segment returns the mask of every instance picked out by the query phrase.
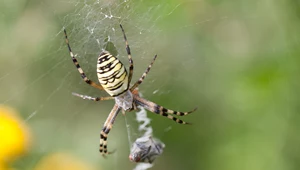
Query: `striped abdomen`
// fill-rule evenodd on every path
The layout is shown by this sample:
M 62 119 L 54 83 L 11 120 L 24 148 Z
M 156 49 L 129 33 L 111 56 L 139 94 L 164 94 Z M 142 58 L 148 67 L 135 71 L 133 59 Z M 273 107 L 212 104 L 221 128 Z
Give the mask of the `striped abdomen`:
M 126 69 L 122 63 L 115 57 L 110 54 L 109 52 L 105 51 L 99 55 L 97 65 L 97 75 L 100 83 L 109 95 L 114 96 L 112 97 L 117 96 L 128 90 L 128 75 Z

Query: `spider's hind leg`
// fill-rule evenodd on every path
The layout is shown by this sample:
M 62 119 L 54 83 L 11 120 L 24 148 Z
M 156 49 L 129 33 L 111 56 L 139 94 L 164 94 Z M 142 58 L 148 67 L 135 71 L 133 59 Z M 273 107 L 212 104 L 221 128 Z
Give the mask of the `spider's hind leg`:
M 132 91 L 133 91 L 142 83 L 149 72 L 157 57 L 157 55 L 155 55 L 152 61 L 149 65 L 145 71 L 139 79 L 130 89 Z
M 132 58 L 130 49 L 128 41 L 124 30 L 121 24 L 120 23 L 120 27 L 122 31 L 125 43 L 126 49 L 127 52 L 130 65 L 129 68 L 128 84 L 129 85 L 130 83 L 132 78 L 133 72 L 134 67 Z
M 75 66 L 80 74 L 82 79 L 88 84 L 91 86 L 101 90 L 104 90 L 102 86 L 89 79 L 85 74 L 83 70 L 79 64 L 79 63 L 76 58 L 76 55 L 73 54 L 71 47 L 69 43 L 69 40 L 67 34 L 66 29 L 64 29 L 65 40 L 69 51 L 69 53 Z

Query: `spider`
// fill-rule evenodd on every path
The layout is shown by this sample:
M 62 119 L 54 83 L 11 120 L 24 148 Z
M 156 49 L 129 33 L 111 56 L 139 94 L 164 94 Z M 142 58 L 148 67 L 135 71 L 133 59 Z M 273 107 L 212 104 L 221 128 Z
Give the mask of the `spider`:
M 129 74 L 119 59 L 113 56 L 107 51 L 102 51 L 98 57 L 97 64 L 97 74 L 100 85 L 89 79 L 84 72 L 72 51 L 69 42 L 67 34 L 65 28 L 64 30 L 65 40 L 71 57 L 73 62 L 81 76 L 82 79 L 88 84 L 93 87 L 101 90 L 105 90 L 110 96 L 104 97 L 93 97 L 76 93 L 72 93 L 73 95 L 81 98 L 95 101 L 110 100 L 115 99 L 115 104 L 113 108 L 109 114 L 106 120 L 100 133 L 100 141 L 99 152 L 104 156 L 113 152 L 108 152 L 107 147 L 107 139 L 108 135 L 119 112 L 122 110 L 125 115 L 125 111 L 137 110 L 137 106 L 143 107 L 148 110 L 152 112 L 168 118 L 180 124 L 190 124 L 171 115 L 183 116 L 187 115 L 195 111 L 197 108 L 193 109 L 192 111 L 186 112 L 172 111 L 174 110 L 167 109 L 153 102 L 147 100 L 139 96 L 137 88 L 143 81 L 150 70 L 157 56 L 156 54 L 152 61 L 147 68 L 140 78 L 130 88 L 130 83 L 132 78 L 133 72 L 133 62 L 129 45 L 126 37 L 125 32 L 121 24 L 120 23 L 120 27 L 122 31 L 125 43 L 125 46 L 130 64 L 129 69 Z

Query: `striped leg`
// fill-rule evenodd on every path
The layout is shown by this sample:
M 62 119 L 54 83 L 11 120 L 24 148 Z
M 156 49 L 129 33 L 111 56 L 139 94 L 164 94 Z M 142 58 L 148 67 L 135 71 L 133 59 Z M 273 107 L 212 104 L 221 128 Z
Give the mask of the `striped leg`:
M 157 55 L 155 55 L 152 61 L 143 74 L 142 77 L 140 77 L 138 81 L 130 88 L 131 91 L 138 87 L 143 81 L 144 80 L 146 76 L 149 72 L 157 57 Z
M 140 97 L 136 95 L 134 95 L 134 102 L 138 105 L 139 105 L 152 112 L 158 114 L 162 116 L 164 116 L 180 124 L 190 124 L 190 123 L 185 122 L 180 119 L 177 118 L 171 115 L 173 115 L 182 116 L 187 115 L 195 111 L 197 108 L 194 109 L 194 110 L 187 112 L 183 112 L 175 111 L 168 109 L 165 108 L 157 104 Z
M 79 64 L 73 53 L 69 44 L 69 42 L 65 28 L 64 31 L 66 43 L 68 47 L 70 55 L 74 64 L 81 75 L 82 79 L 88 84 L 92 86 L 101 90 L 103 90 L 103 87 L 102 86 L 97 84 L 91 80 L 87 78 L 87 77 L 82 69 Z
M 165 108 L 162 106 L 160 106 L 156 104 L 156 108 L 158 111 L 154 113 L 161 113 L 159 114 L 164 113 L 166 113 L 175 115 L 180 116 L 184 116 L 189 114 L 197 110 L 197 107 L 192 110 L 193 111 L 184 112 L 176 111 Z
M 121 29 L 123 34 L 126 46 L 126 50 L 127 52 L 130 65 L 129 70 L 128 85 L 130 84 L 132 78 L 133 72 L 133 68 L 134 68 L 133 64 L 133 60 L 132 60 L 130 48 L 128 43 L 127 38 L 125 34 L 125 32 L 121 24 L 120 25 Z
M 95 101 L 110 100 L 115 98 L 110 96 L 106 97 L 93 97 L 89 96 L 76 93 L 73 92 L 72 95 L 79 97 L 83 99 L 91 100 Z
M 106 120 L 102 129 L 100 133 L 100 142 L 99 151 L 104 157 L 107 154 L 114 153 L 112 152 L 108 152 L 107 149 L 107 138 L 110 131 L 117 116 L 121 109 L 117 104 L 115 104 L 109 115 Z

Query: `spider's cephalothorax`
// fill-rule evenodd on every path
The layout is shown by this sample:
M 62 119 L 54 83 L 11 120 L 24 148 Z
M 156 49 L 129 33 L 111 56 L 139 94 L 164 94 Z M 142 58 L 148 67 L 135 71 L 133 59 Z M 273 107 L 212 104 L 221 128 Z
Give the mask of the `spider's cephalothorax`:
M 130 111 L 135 109 L 139 106 L 143 107 L 148 110 L 152 112 L 168 118 L 180 124 L 189 124 L 172 115 L 184 116 L 193 112 L 197 109 L 187 112 L 182 112 L 170 110 L 163 107 L 153 102 L 147 100 L 139 96 L 137 91 L 137 87 L 141 84 L 148 73 L 154 62 L 157 56 L 156 54 L 152 61 L 143 74 L 131 87 L 129 87 L 131 80 L 133 72 L 133 62 L 130 50 L 126 36 L 122 25 L 120 25 L 124 38 L 129 61 L 130 64 L 129 69 L 129 75 L 126 70 L 126 69 L 122 63 L 116 57 L 112 56 L 109 52 L 105 51 L 101 52 L 98 58 L 97 67 L 97 73 L 100 85 L 87 78 L 84 72 L 80 66 L 71 49 L 65 28 L 64 30 L 66 43 L 71 57 L 74 64 L 81 75 L 82 79 L 88 84 L 92 86 L 101 90 L 105 90 L 110 96 L 106 97 L 94 97 L 73 93 L 73 95 L 86 99 L 95 101 L 108 100 L 115 99 L 115 104 L 104 124 L 100 134 L 100 147 L 99 149 L 100 153 L 104 155 L 109 153 L 111 153 L 107 151 L 107 138 L 108 134 L 111 129 L 116 117 L 121 110 L 126 111 Z

